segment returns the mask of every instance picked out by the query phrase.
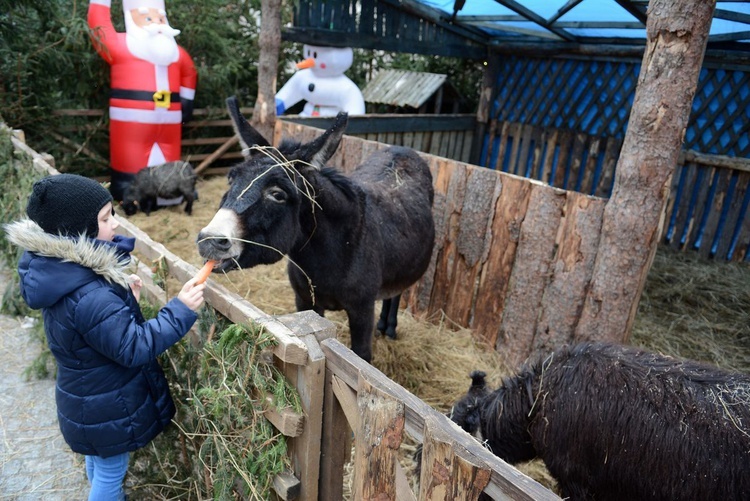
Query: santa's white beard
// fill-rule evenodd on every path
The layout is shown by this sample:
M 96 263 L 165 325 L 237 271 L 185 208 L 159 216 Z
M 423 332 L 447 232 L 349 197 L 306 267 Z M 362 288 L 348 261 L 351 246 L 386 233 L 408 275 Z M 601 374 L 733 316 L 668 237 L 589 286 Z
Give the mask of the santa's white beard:
M 133 55 L 157 65 L 167 66 L 177 61 L 179 57 L 179 49 L 174 37 L 179 31 L 165 25 L 157 25 L 153 24 L 144 28 L 137 26 L 132 20 L 132 18 L 128 12 L 126 16 L 126 40 L 128 48 Z

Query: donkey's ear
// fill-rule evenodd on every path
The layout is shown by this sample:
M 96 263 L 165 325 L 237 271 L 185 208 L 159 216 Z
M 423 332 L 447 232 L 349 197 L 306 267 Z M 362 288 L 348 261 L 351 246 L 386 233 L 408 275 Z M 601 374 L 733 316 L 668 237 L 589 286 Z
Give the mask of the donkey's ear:
M 271 145 L 257 130 L 253 128 L 241 113 L 239 104 L 236 96 L 230 96 L 226 101 L 226 105 L 229 113 L 232 119 L 234 130 L 239 135 L 241 144 L 243 149 L 243 155 L 246 157 L 250 156 L 245 152 L 255 145 L 265 147 Z
M 325 166 L 326 162 L 332 157 L 339 145 L 348 123 L 348 114 L 345 112 L 339 112 L 332 126 L 322 135 L 316 139 L 299 147 L 294 157 L 303 161 L 319 169 Z

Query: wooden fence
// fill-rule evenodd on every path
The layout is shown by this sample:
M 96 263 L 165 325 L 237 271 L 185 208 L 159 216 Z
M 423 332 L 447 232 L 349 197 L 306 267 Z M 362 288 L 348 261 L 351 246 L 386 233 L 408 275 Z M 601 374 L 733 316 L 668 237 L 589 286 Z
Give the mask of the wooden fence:
M 423 154 L 432 171 L 435 196 L 433 211 L 436 227 L 436 241 L 430 265 L 422 279 L 405 294 L 405 304 L 418 316 L 439 319 L 443 313 L 459 325 L 473 329 L 479 338 L 508 356 L 510 363 L 521 362 L 537 349 L 551 349 L 563 343 L 578 341 L 576 329 L 597 254 L 605 200 L 573 191 L 559 189 L 538 181 L 430 155 Z M 388 146 L 381 143 L 345 136 L 330 164 L 350 172 L 375 150 Z M 312 140 L 322 132 L 318 129 L 282 122 L 277 127 L 276 142 L 284 135 L 304 141 Z
M 475 138 L 476 120 L 474 115 L 369 115 L 350 117 L 347 135 L 382 143 L 407 146 L 421 152 L 465 163 L 477 155 L 477 164 L 495 170 L 537 180 L 558 188 L 608 199 L 612 189 L 622 140 L 615 137 L 601 137 L 571 130 L 548 128 L 513 122 L 490 121 L 485 138 Z M 681 155 L 672 184 L 663 242 L 677 249 L 698 251 L 704 257 L 735 261 L 750 260 L 750 219 L 746 216 L 750 202 L 750 160 L 686 151 Z M 217 174 L 226 172 L 228 166 L 241 159 L 240 149 L 225 110 L 197 109 L 194 120 L 186 125 L 183 142 L 183 159 L 193 162 L 199 172 Z M 95 162 L 105 166 L 108 162 L 91 147 L 63 135 L 84 132 L 104 134 L 103 110 L 59 110 L 54 113 L 63 119 L 57 138 L 61 144 L 91 158 Z M 296 116 L 282 116 L 281 121 L 325 129 L 332 123 L 332 118 L 303 118 Z M 245 108 L 242 113 L 249 115 L 253 109 Z
M 750 160 L 716 155 L 706 155 L 684 150 L 676 167 L 667 208 L 667 224 L 664 229 L 663 242 L 677 249 L 698 251 L 703 257 L 735 261 L 750 260 L 747 250 L 750 243 L 750 218 L 746 215 L 750 200 Z M 575 131 L 540 127 L 518 123 L 492 121 L 483 145 L 480 164 L 496 170 L 538 180 L 556 187 L 605 198 L 609 197 L 613 187 L 616 165 L 623 140 L 612 137 L 599 137 Z
M 222 167 L 242 159 L 238 138 L 234 134 L 231 120 L 224 109 L 195 109 L 193 119 L 183 126 L 182 149 L 182 159 L 190 162 L 201 172 L 217 163 Z M 105 110 L 63 109 L 52 112 L 60 121 L 58 132 L 53 136 L 61 145 L 86 157 L 94 164 L 108 169 L 109 163 L 106 153 L 109 149 Z M 243 113 L 252 114 L 252 108 L 242 108 Z
M 698 251 L 702 257 L 745 262 L 750 261 L 748 250 L 750 246 L 750 218 L 747 213 L 750 200 L 750 159 L 698 154 L 691 151 L 683 152 L 672 183 L 663 241 L 675 249 Z
M 473 144 L 475 115 L 368 115 L 350 117 L 347 134 L 375 141 L 412 147 L 417 150 L 461 161 L 469 161 Z M 226 172 L 227 167 L 242 159 L 238 138 L 234 133 L 231 121 L 225 109 L 195 109 L 193 120 L 183 126 L 182 159 L 191 162 L 199 173 L 215 174 Z M 90 162 L 104 168 L 110 164 L 104 153 L 109 149 L 104 110 L 88 110 L 64 109 L 53 112 L 60 120 L 59 130 L 54 136 L 60 145 L 88 158 Z M 296 116 L 282 116 L 282 120 L 323 128 L 330 124 L 331 118 L 304 118 Z M 253 108 L 241 108 L 242 113 L 249 117 L 253 113 Z
M 351 116 L 346 131 L 347 135 L 391 145 L 407 146 L 421 152 L 427 153 L 462 162 L 469 162 L 471 158 L 476 120 L 475 115 L 379 115 Z M 282 116 L 281 121 L 325 129 L 332 125 L 332 118 L 307 118 Z
M 555 500 L 560 498 L 492 454 L 452 422 L 365 362 L 335 339 L 335 325 L 310 311 L 274 317 L 270 316 L 241 297 L 209 279 L 205 293 L 206 302 L 220 313 L 236 323 L 256 322 L 273 334 L 279 343 L 274 350 L 274 362 L 297 390 L 301 398 L 303 413 L 295 416 L 268 414 L 270 422 L 287 437 L 294 471 L 294 478 L 278 478 L 273 482 L 277 493 L 282 499 L 322 500 L 342 499 L 344 471 L 353 439 L 354 499 L 427 500 L 476 500 L 482 491 L 494 499 L 535 500 Z M 146 261 L 159 259 L 166 263 L 169 275 L 182 282 L 195 275 L 197 268 L 184 261 L 125 219 L 120 219 L 122 233 L 137 238 L 136 252 Z M 423 465 L 419 493 L 415 495 L 406 483 L 406 474 L 396 460 L 396 450 L 406 434 L 423 444 Z M 166 301 L 164 293 L 149 280 L 150 269 L 141 264 L 140 274 L 144 280 L 143 294 L 161 305 Z M 34 167 L 48 174 L 58 173 L 44 158 L 17 139 L 13 139 L 16 148 L 32 157 Z

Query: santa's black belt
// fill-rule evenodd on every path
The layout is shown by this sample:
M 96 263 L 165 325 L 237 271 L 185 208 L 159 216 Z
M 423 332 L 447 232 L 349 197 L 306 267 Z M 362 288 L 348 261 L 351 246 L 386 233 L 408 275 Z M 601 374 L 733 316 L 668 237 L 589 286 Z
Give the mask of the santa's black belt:
M 180 97 L 179 93 L 173 92 L 171 93 L 163 91 L 144 91 L 121 89 L 112 88 L 110 92 L 110 97 L 114 99 L 123 99 L 145 101 L 152 101 L 156 103 L 161 103 L 173 101 L 179 102 Z

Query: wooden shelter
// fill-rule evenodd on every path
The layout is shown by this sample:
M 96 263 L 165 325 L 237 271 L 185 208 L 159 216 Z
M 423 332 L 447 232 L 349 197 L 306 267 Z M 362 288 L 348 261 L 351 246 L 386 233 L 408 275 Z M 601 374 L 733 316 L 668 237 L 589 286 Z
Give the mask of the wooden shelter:
M 441 114 L 439 113 L 454 114 L 461 112 L 462 99 L 458 92 L 450 83 L 445 74 L 388 69 L 379 71 L 362 89 L 362 93 L 368 108 L 376 108 L 379 112 L 398 113 Z

